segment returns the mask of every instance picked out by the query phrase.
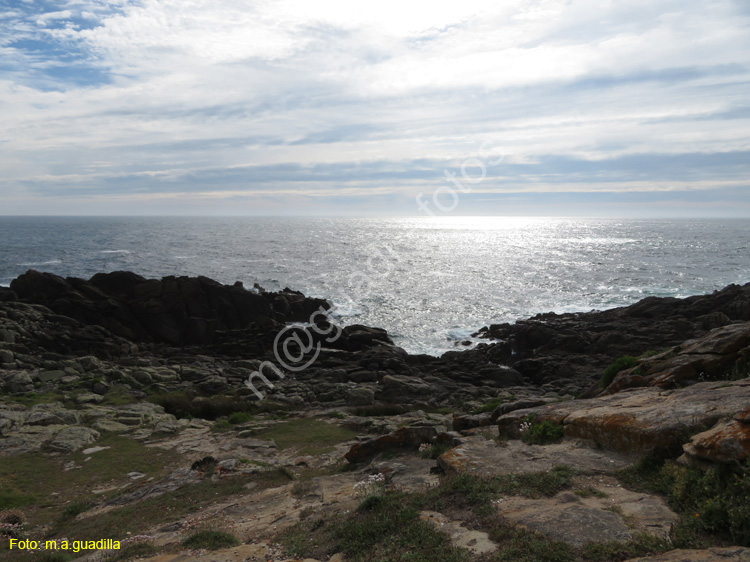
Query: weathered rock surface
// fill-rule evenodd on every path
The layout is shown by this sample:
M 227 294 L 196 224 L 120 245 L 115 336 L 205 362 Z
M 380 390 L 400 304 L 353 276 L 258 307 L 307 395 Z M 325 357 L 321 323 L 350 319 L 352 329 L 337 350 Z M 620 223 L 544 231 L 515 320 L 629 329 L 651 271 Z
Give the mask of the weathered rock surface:
M 460 473 L 465 472 L 487 476 L 508 473 L 521 473 L 547 471 L 559 465 L 567 465 L 583 471 L 595 473 L 610 473 L 630 465 L 637 459 L 633 456 L 610 451 L 593 449 L 581 443 L 570 441 L 545 446 L 527 445 L 517 440 L 498 443 L 482 436 L 463 438 L 461 444 L 449 450 L 438 458 L 438 465 L 447 473 Z
M 468 529 L 459 522 L 452 520 L 441 513 L 432 511 L 424 511 L 420 512 L 420 519 L 430 523 L 449 536 L 453 545 L 467 550 L 473 554 L 478 555 L 490 553 L 497 549 L 497 545 L 490 540 L 486 532 Z
M 692 436 L 691 441 L 683 446 L 687 461 L 706 461 L 714 463 L 738 465 L 744 463 L 750 454 L 750 424 L 736 419 L 721 422 L 707 431 Z
M 500 417 L 497 421 L 501 434 L 518 437 L 521 424 L 526 417 L 533 414 L 538 422 L 546 420 L 563 425 L 565 437 L 591 440 L 598 446 L 626 452 L 643 453 L 650 451 L 676 451 L 684 437 L 711 426 L 721 419 L 745 410 L 750 400 L 750 379 L 735 381 L 698 383 L 683 389 L 663 390 L 656 388 L 646 388 L 634 389 L 592 399 L 564 402 L 515 411 Z

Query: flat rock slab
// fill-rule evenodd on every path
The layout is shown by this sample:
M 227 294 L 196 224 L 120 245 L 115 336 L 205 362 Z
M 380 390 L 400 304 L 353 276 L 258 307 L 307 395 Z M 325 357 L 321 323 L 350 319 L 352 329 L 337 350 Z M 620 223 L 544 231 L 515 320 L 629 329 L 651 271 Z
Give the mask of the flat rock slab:
M 589 542 L 626 541 L 632 538 L 632 532 L 643 532 L 656 535 L 662 538 L 668 538 L 672 525 L 678 520 L 678 516 L 668 508 L 659 497 L 622 489 L 611 476 L 595 477 L 587 476 L 574 479 L 572 488 L 589 491 L 585 498 L 571 491 L 564 491 L 551 498 L 531 499 L 514 496 L 503 498 L 496 503 L 499 515 L 553 538 L 579 548 Z
M 632 534 L 620 516 L 613 512 L 584 506 L 579 503 L 573 502 L 568 503 L 562 498 L 556 498 L 555 503 L 547 505 L 547 509 L 540 505 L 529 506 L 526 508 L 507 513 L 503 509 L 503 514 L 514 521 L 528 528 L 541 533 L 554 540 L 561 541 L 576 547 L 581 547 L 589 543 L 617 541 L 626 542 L 632 538 Z
M 633 456 L 606 450 L 595 450 L 577 441 L 567 440 L 561 443 L 543 446 L 537 445 L 528 445 L 520 441 L 514 440 L 499 444 L 493 440 L 478 436 L 468 437 L 464 443 L 448 451 L 439 457 L 438 464 L 447 473 L 468 472 L 490 476 L 505 473 L 522 473 L 546 471 L 560 465 L 566 465 L 583 472 L 610 473 L 629 466 L 636 460 Z
M 493 552 L 498 547 L 494 542 L 490 540 L 488 534 L 482 531 L 471 530 L 462 526 L 460 522 L 452 520 L 439 512 L 427 511 L 422 511 L 420 514 L 420 519 L 431 523 L 437 527 L 440 531 L 449 535 L 454 546 L 460 547 L 468 550 L 473 554 L 478 555 Z
M 742 547 L 728 547 L 726 548 L 715 548 L 703 550 L 675 550 L 657 556 L 633 559 L 626 562 L 750 562 L 750 549 Z

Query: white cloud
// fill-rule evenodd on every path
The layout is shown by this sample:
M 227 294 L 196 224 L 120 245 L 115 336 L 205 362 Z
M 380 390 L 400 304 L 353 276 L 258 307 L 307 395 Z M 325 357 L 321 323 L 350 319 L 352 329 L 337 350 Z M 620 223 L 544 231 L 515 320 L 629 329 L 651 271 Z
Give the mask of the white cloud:
M 374 4 L 288 0 L 239 3 L 228 0 L 124 0 L 117 2 L 70 1 L 57 13 L 12 15 L 12 32 L 0 54 L 14 69 L 0 85 L 0 119 L 4 124 L 0 184 L 17 186 L 33 183 L 37 190 L 113 177 L 146 177 L 156 191 L 160 181 L 188 181 L 201 170 L 288 163 L 344 165 L 354 162 L 429 160 L 451 162 L 467 157 L 486 139 L 506 147 L 512 161 L 533 161 L 537 156 L 556 155 L 600 161 L 640 153 L 673 154 L 748 150 L 746 84 L 750 70 L 749 14 L 735 2 L 660 1 L 616 3 L 593 0 L 528 0 L 445 3 L 380 1 Z M 48 54 L 23 50 L 12 38 L 58 41 Z M 381 188 L 398 190 L 409 184 L 409 169 L 403 168 L 403 178 Z M 89 23 L 80 26 L 59 27 L 59 20 Z M 622 189 L 644 179 L 622 178 Z M 734 120 L 716 116 L 738 110 Z M 76 53 L 72 62 L 57 51 Z M 294 184 L 276 187 L 294 193 Z M 549 188 L 542 180 L 533 189 Z
M 44 13 L 36 18 L 37 24 L 42 25 L 46 25 L 51 21 L 68 19 L 72 16 L 72 12 L 69 10 L 65 10 L 61 11 L 50 12 Z

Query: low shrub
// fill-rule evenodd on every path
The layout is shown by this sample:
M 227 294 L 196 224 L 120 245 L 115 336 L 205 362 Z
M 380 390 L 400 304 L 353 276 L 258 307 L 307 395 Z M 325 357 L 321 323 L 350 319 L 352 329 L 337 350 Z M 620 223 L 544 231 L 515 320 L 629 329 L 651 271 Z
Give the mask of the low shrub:
M 87 501 L 74 501 L 66 506 L 62 511 L 60 517 L 64 519 L 73 519 L 82 513 L 88 510 L 92 507 L 91 503 Z
M 705 546 L 708 537 L 718 537 L 725 540 L 730 539 L 734 545 L 750 546 L 750 465 L 746 464 L 737 470 L 728 466 L 709 469 L 705 471 L 649 456 L 632 468 L 621 472 L 618 476 L 626 486 L 662 494 L 666 496 L 671 507 L 683 517 L 673 531 L 673 541 L 678 548 L 700 548 Z
M 521 439 L 524 443 L 529 444 L 544 445 L 554 443 L 560 441 L 563 436 L 563 427 L 551 421 L 545 421 L 538 423 L 532 423 L 526 422 L 528 425 L 521 431 Z
M 603 388 L 607 388 L 618 374 L 622 371 L 634 367 L 638 364 L 638 359 L 632 356 L 626 355 L 615 360 L 610 366 L 606 368 L 601 377 L 600 382 L 600 386 Z
M 497 398 L 492 400 L 477 408 L 473 410 L 472 414 L 477 414 L 493 412 L 497 407 L 505 402 L 505 400 Z
M 186 548 L 197 549 L 216 550 L 236 546 L 240 544 L 237 538 L 232 534 L 220 531 L 200 531 L 192 535 L 183 541 L 182 545 Z
M 228 423 L 235 425 L 246 423 L 253 420 L 253 415 L 248 412 L 243 411 L 239 412 L 235 412 L 230 415 L 228 419 Z

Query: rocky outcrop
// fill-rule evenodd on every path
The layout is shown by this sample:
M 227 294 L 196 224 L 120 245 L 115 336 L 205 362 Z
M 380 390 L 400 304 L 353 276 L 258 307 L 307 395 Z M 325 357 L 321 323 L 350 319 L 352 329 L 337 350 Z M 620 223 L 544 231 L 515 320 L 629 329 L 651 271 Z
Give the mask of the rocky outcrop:
M 241 329 L 253 325 L 263 329 L 273 328 L 277 322 L 306 321 L 320 306 L 326 311 L 330 305 L 322 299 L 310 299 L 298 292 L 287 290 L 277 293 L 245 290 L 240 282 L 228 287 L 205 277 L 166 277 L 160 280 L 144 278 L 131 272 L 100 273 L 87 281 L 79 278 L 64 278 L 51 274 L 31 270 L 11 282 L 11 289 L 21 301 L 43 305 L 57 313 L 85 324 L 104 327 L 113 334 L 134 341 L 153 341 L 178 345 L 211 343 L 218 330 Z
M 373 439 L 367 439 L 353 445 L 345 455 L 345 459 L 350 463 L 359 463 L 369 461 L 378 454 L 387 451 L 408 448 L 416 450 L 422 443 L 431 444 L 435 442 L 438 435 L 438 429 L 435 425 L 419 424 L 400 428 L 393 432 Z
M 688 463 L 693 464 L 717 463 L 738 466 L 745 462 L 750 456 L 750 410 L 746 410 L 735 415 L 733 419 L 721 422 L 710 429 L 692 436 L 691 441 L 683 446 L 684 453 L 683 460 Z
M 750 322 L 740 322 L 714 329 L 699 338 L 686 341 L 670 350 L 640 360 L 637 365 L 618 374 L 604 392 L 613 393 L 629 388 L 644 386 L 656 386 L 662 388 L 672 388 L 701 380 L 720 378 L 732 373 L 741 374 L 742 369 L 750 369 Z
M 461 354 L 467 362 L 472 355 L 483 356 L 492 363 L 513 367 L 533 384 L 554 384 L 562 389 L 566 380 L 571 382 L 598 379 L 602 372 L 615 358 L 625 355 L 639 356 L 644 352 L 674 347 L 688 339 L 702 336 L 709 330 L 736 322 L 750 320 L 750 284 L 742 286 L 731 285 L 710 295 L 693 296 L 685 299 L 649 297 L 631 306 L 599 312 L 564 314 L 545 313 L 514 324 L 497 324 L 482 329 L 476 335 L 495 342 Z
M 565 402 L 516 411 L 497 418 L 500 433 L 520 437 L 521 425 L 532 414 L 535 422 L 548 421 L 563 425 L 565 437 L 590 440 L 598 446 L 626 452 L 644 453 L 649 451 L 676 452 L 686 437 L 712 426 L 723 418 L 730 418 L 738 412 L 745 410 L 750 400 L 750 379 L 735 381 L 698 383 L 684 389 L 666 390 L 655 388 L 640 388 L 592 399 Z

